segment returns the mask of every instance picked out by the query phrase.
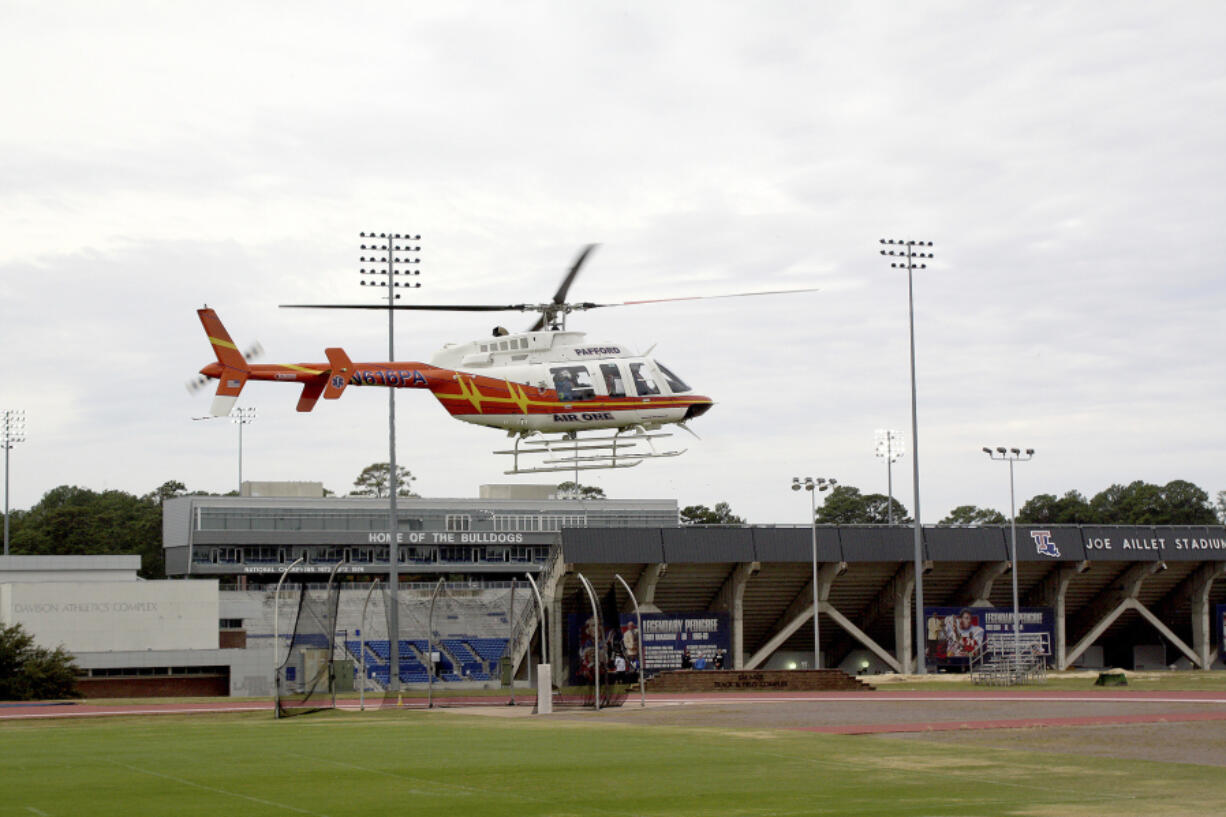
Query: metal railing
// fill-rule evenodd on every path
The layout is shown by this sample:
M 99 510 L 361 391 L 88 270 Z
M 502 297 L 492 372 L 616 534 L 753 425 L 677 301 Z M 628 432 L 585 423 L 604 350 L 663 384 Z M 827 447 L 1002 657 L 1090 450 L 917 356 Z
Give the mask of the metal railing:
M 972 683 L 983 685 L 1004 686 L 1046 682 L 1047 660 L 1051 654 L 1048 633 L 1019 634 L 1015 639 L 1013 634 L 990 636 L 982 647 L 969 657 Z

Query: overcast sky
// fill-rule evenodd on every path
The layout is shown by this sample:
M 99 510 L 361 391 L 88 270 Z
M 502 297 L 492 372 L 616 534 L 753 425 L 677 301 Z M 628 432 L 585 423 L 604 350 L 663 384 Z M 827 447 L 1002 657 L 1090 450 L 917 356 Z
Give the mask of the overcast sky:
M 183 384 L 213 357 L 194 310 L 214 306 L 237 342 L 262 341 L 266 362 L 322 362 L 325 346 L 343 346 L 355 361 L 387 359 L 386 321 L 380 314 L 279 310 L 279 303 L 378 301 L 358 284 L 359 230 L 421 233 L 421 303 L 546 301 L 584 243 L 600 242 L 571 296 L 601 302 L 816 286 L 812 294 L 594 310 L 572 319 L 571 328 L 653 353 L 718 405 L 675 439 L 688 453 L 625 471 L 582 474 L 614 498 L 675 498 L 682 504 L 726 502 L 754 523 L 803 523 L 809 502 L 787 489 L 792 476 L 822 476 L 884 494 L 887 468 L 874 454 L 875 428 L 903 431 L 907 453 L 894 469 L 894 494 L 913 511 L 906 277 L 879 256 L 879 238 L 933 240 L 936 257 L 915 279 L 921 516 L 934 523 L 960 503 L 1009 510 L 1008 470 L 980 452 L 983 444 L 1037 448 L 1035 459 L 1017 468 L 1017 502 L 1042 492 L 1093 494 L 1115 482 L 1190 480 L 1211 493 L 1226 488 L 1223 420 L 1226 293 L 1220 247 L 1226 215 L 1226 7 L 1219 3 L 567 3 L 43 3 L 0 0 L 0 345 L 5 355 L 0 407 L 26 410 L 28 439 L 11 450 L 11 508 L 26 509 L 59 484 L 147 493 L 169 479 L 215 493 L 237 487 L 238 427 L 206 420 L 210 393 L 188 394 Z M 364 388 L 296 414 L 297 387 L 257 382 L 239 400 L 259 413 L 242 435 L 245 479 L 319 481 L 343 495 L 366 464 L 387 459 L 386 392 Z M 452 421 L 428 392 L 398 393 L 398 455 L 427 497 L 474 497 L 482 483 L 546 481 L 502 475 L 502 433 Z M 442 343 L 486 337 L 495 322 L 526 329 L 532 317 L 400 313 L 396 358 L 426 361 Z

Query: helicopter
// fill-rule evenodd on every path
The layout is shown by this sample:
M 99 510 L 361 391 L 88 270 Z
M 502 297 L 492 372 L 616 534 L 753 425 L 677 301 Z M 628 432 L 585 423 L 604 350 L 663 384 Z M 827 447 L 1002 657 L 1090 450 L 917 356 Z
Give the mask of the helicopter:
M 804 289 L 603 303 L 566 301 L 570 286 L 596 245 L 584 247 L 551 301 L 541 304 L 288 304 L 285 308 L 468 311 L 536 311 L 540 316 L 527 331 L 513 333 L 498 325 L 488 338 L 460 344 L 448 343 L 427 362 L 353 362 L 342 348 L 325 348 L 326 363 L 254 364 L 240 352 L 214 310 L 206 306 L 197 312 L 216 356 L 188 386 L 194 392 L 212 379 L 219 381 L 210 414 L 227 416 L 248 380 L 302 383 L 297 411 L 311 412 L 319 399 L 338 399 L 348 387 L 375 386 L 429 390 L 454 419 L 503 430 L 514 439 L 514 448 L 493 452 L 513 458 L 508 474 L 634 467 L 649 459 L 679 456 L 685 449 L 659 449 L 656 441 L 672 435 L 663 428 L 675 425 L 695 436 L 688 424 L 715 405 L 711 398 L 698 394 L 672 370 L 646 353 L 639 356 L 622 343 L 588 340 L 585 333 L 565 328 L 569 313 L 597 308 L 687 300 L 816 291 Z

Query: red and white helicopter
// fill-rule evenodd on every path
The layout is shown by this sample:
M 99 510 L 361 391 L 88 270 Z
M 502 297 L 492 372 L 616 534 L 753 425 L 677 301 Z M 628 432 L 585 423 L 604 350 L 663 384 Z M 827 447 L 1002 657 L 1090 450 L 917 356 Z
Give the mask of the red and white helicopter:
M 469 311 L 536 311 L 540 317 L 528 331 L 513 334 L 498 326 L 491 337 L 462 344 L 447 344 L 428 362 L 353 362 L 342 348 L 325 348 L 326 363 L 253 364 L 240 352 L 212 308 L 197 310 L 218 360 L 203 367 L 188 388 L 196 391 L 210 379 L 219 381 L 210 414 L 227 416 L 248 380 L 302 383 L 297 411 L 311 412 L 319 398 L 338 399 L 347 387 L 371 386 L 428 389 L 452 417 L 470 423 L 502 429 L 515 439 L 514 449 L 494 452 L 514 457 L 508 474 L 633 467 L 650 458 L 678 456 L 685 450 L 658 450 L 655 441 L 672 435 L 660 429 L 673 424 L 691 432 L 687 423 L 713 406 L 711 398 L 697 394 L 669 368 L 646 354 L 634 354 L 623 343 L 589 341 L 584 333 L 565 329 L 568 313 L 596 308 L 674 301 L 816 291 L 805 289 L 635 301 L 605 304 L 565 301 L 570 287 L 595 245 L 584 248 L 551 301 L 543 304 L 463 305 L 286 305 L 295 308 Z M 521 467 L 521 456 L 542 455 L 544 460 L 534 467 Z

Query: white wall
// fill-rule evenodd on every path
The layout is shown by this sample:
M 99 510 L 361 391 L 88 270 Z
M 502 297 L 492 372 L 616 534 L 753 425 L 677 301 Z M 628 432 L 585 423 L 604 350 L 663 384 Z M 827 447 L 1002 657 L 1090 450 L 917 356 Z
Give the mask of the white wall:
M 217 649 L 219 624 L 218 583 L 210 580 L 186 581 L 110 582 L 43 582 L 0 585 L 0 618 L 5 624 L 18 623 L 43 647 L 52 648 L 62 645 L 70 652 Z

